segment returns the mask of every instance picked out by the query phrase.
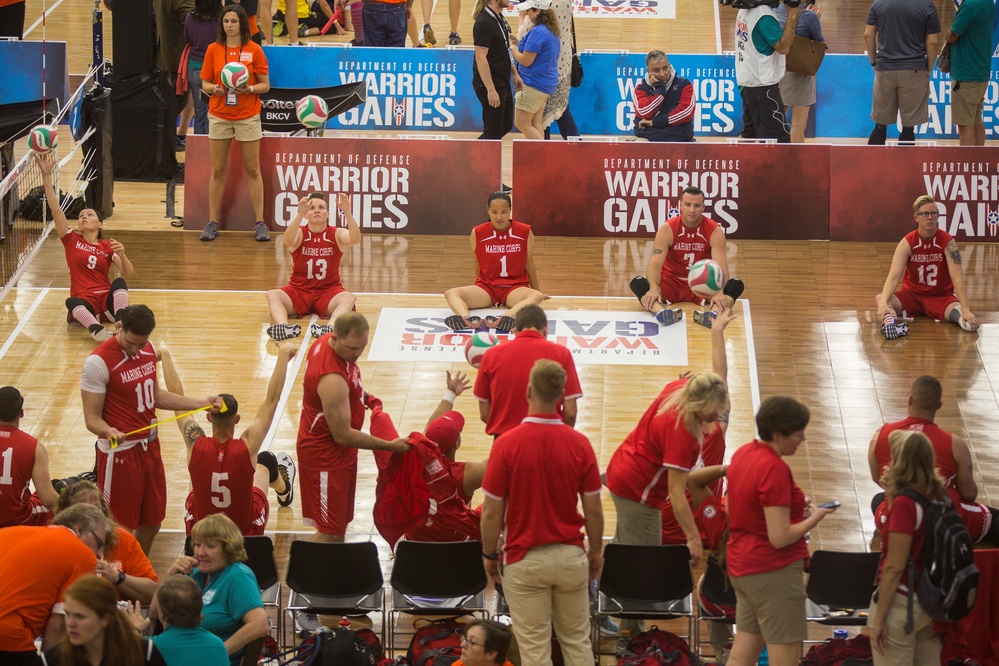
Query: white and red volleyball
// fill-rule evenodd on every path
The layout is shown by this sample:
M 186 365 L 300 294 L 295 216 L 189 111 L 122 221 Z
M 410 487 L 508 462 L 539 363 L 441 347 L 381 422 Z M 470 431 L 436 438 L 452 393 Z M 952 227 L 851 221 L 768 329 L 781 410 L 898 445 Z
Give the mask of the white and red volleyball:
M 31 151 L 38 154 L 46 154 L 58 146 L 58 135 L 56 126 L 42 125 L 38 125 L 31 130 L 28 137 L 28 146 Z
M 493 333 L 487 332 L 475 332 L 468 340 L 465 345 L 465 356 L 470 365 L 477 368 L 481 361 L 482 356 L 491 348 L 499 344 L 499 340 Z
M 712 260 L 706 259 L 694 263 L 690 268 L 688 274 L 688 284 L 692 292 L 699 297 L 707 299 L 713 297 L 723 289 L 725 282 L 724 271 L 720 265 Z
M 328 107 L 324 99 L 316 95 L 309 95 L 296 102 L 296 114 L 298 119 L 301 124 L 308 128 L 315 129 L 324 126 L 329 116 Z
M 232 91 L 247 85 L 249 78 L 249 72 L 244 64 L 237 62 L 232 62 L 225 65 L 222 69 L 220 74 L 221 84 Z

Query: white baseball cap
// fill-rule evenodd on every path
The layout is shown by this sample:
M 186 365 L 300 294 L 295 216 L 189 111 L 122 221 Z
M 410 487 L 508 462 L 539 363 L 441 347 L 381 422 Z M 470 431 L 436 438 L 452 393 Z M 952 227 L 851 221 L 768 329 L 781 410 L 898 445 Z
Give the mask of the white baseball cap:
M 529 9 L 547 10 L 551 8 L 552 4 L 552 0 L 524 0 L 515 6 L 517 11 L 525 11 Z

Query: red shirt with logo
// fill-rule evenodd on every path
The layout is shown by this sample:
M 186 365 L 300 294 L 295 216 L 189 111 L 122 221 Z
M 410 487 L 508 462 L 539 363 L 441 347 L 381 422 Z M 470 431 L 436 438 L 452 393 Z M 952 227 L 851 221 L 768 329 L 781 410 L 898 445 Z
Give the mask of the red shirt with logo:
M 673 235 L 673 241 L 666 255 L 661 271 L 661 279 L 682 278 L 685 283 L 691 265 L 699 261 L 712 258 L 710 242 L 711 236 L 718 227 L 717 223 L 706 216 L 702 216 L 699 225 L 690 230 L 683 224 L 681 215 L 670 219 L 665 223 L 671 228 Z
M 299 465 L 311 465 L 326 469 L 344 468 L 356 465 L 358 449 L 339 444 L 334 440 L 324 414 L 322 402 L 318 394 L 318 386 L 323 375 L 338 374 L 346 381 L 349 391 L 350 427 L 360 431 L 364 422 L 363 390 L 361 382 L 361 374 L 357 364 L 345 361 L 336 354 L 329 344 L 332 334 L 327 334 L 317 339 L 310 347 L 304 381 L 303 401 L 297 443 Z
M 324 292 L 330 288 L 341 285 L 340 266 L 343 254 L 336 242 L 336 227 L 330 225 L 321 233 L 314 233 L 306 226 L 302 226 L 303 241 L 291 254 L 293 261 L 293 269 L 289 284 L 298 288 L 318 292 Z
M 0 527 L 24 524 L 31 516 L 33 506 L 27 502 L 31 495 L 30 485 L 35 459 L 35 452 L 38 440 L 15 426 L 0 426 Z
M 249 456 L 246 442 L 237 438 L 231 438 L 224 442 L 209 436 L 201 436 L 194 442 L 188 467 L 191 479 L 194 502 L 194 522 L 212 514 L 224 513 L 238 526 L 242 534 L 249 534 L 254 516 L 252 510 L 252 496 L 255 465 Z
M 102 417 L 109 425 L 124 433 L 148 426 L 156 420 L 155 402 L 157 382 L 156 355 L 153 345 L 148 341 L 137 356 L 129 356 L 120 345 L 116 337 L 112 337 L 98 346 L 84 362 L 83 375 L 80 387 L 85 391 L 105 394 Z M 146 433 L 140 433 L 137 437 L 143 438 Z
M 907 262 L 901 289 L 924 295 L 948 295 L 953 293 L 953 285 L 945 255 L 945 248 L 954 239 L 951 235 L 939 228 L 932 238 L 925 240 L 920 237 L 917 229 L 909 233 L 904 238 L 910 247 L 910 256 Z
M 101 239 L 95 244 L 91 244 L 78 232 L 71 229 L 61 239 L 70 273 L 70 295 L 75 298 L 85 298 L 108 293 L 110 289 L 109 271 L 115 254 L 109 241 Z
M 526 272 L 528 241 L 531 227 L 523 222 L 512 221 L 507 231 L 497 232 L 490 221 L 476 226 L 474 230 L 476 241 L 475 254 L 479 269 L 478 279 L 491 285 L 507 287 L 512 286 L 529 286 L 529 279 Z

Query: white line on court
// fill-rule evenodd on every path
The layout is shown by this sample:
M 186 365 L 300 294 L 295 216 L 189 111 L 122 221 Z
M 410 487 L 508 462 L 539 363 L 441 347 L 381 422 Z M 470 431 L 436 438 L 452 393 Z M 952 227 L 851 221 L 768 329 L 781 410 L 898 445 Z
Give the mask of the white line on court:
M 0 350 L 0 359 L 3 358 L 18 336 L 21 331 L 28 322 L 35 311 L 44 299 L 50 289 L 44 287 L 38 295 L 25 314 L 21 319 L 3 346 Z
M 30 33 L 37 27 L 41 24 L 42 20 L 41 16 L 23 33 L 23 38 L 27 38 Z M 52 11 L 60 5 L 64 0 L 56 0 L 56 2 L 47 8 L 44 12 L 46 14 L 51 15 Z
M 720 18 L 719 1 L 711 0 L 713 5 L 716 51 L 717 54 L 722 54 L 722 46 L 720 22 Z
M 312 340 L 309 330 L 312 324 L 318 322 L 318 315 L 312 314 L 308 327 L 303 327 L 302 340 L 298 351 L 286 378 L 283 389 L 275 410 L 275 416 L 272 420 L 271 425 L 261 444 L 260 451 L 267 451 L 276 433 L 279 423 L 278 415 L 283 413 L 292 389 L 296 383 L 296 379 Z
M 753 408 L 754 413 L 759 410 L 760 402 L 760 398 L 758 374 L 757 363 L 755 351 L 755 343 L 749 299 L 742 300 L 743 306 L 744 324 L 750 377 Z

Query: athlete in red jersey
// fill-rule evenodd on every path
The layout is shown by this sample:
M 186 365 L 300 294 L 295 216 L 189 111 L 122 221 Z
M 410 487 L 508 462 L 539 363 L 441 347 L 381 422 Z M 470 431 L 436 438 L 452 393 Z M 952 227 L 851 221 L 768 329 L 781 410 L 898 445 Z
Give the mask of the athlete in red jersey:
M 0 528 L 18 525 L 47 525 L 58 502 L 58 495 L 53 487 L 49 472 L 47 447 L 19 428 L 20 421 L 23 416 L 23 397 L 15 387 L 5 386 L 0 389 Z M 29 486 L 33 481 L 37 491 L 32 493 Z
M 368 342 L 369 324 L 362 314 L 350 312 L 336 318 L 333 333 L 325 335 L 313 343 L 309 351 L 304 381 L 303 402 L 296 448 L 299 466 L 304 520 L 317 529 L 316 541 L 343 541 L 347 526 L 353 518 L 354 493 L 356 484 L 357 449 L 404 451 L 410 446 L 404 438 L 387 441 L 360 432 L 364 418 L 360 370 L 356 364 Z
M 97 347 L 84 363 L 81 382 L 81 394 L 87 430 L 98 436 L 98 483 L 118 522 L 133 531 L 147 555 L 166 511 L 166 482 L 156 427 L 133 434 L 126 433 L 155 424 L 157 407 L 176 410 L 189 410 L 209 405 L 219 408 L 223 402 L 216 395 L 200 401 L 159 389 L 156 370 L 156 351 L 148 340 L 155 326 L 155 316 L 145 304 L 123 308 L 115 336 Z
M 67 218 L 59 206 L 50 204 L 55 229 L 63 244 L 70 273 L 70 297 L 65 301 L 71 320 L 80 323 L 98 343 L 110 339 L 114 334 L 104 328 L 100 321 L 117 321 L 119 312 L 130 303 L 125 277 L 130 276 L 134 270 L 131 261 L 126 257 L 123 245 L 114 239 L 104 240 L 101 236 L 103 225 L 95 210 L 87 208 L 80 212 L 77 231 L 70 229 Z M 52 178 L 53 165 L 49 158 L 36 156 L 35 161 L 39 168 L 47 201 L 56 203 L 60 200 L 54 189 Z M 115 267 L 120 276 L 112 282 L 108 276 L 111 264 Z
M 470 235 L 470 244 L 475 257 L 476 280 L 474 285 L 448 289 L 444 295 L 454 315 L 447 318 L 444 323 L 453 330 L 475 329 L 481 324 L 481 318 L 470 316 L 470 309 L 506 306 L 511 309 L 500 317 L 486 316 L 487 327 L 503 331 L 512 330 L 516 313 L 524 305 L 540 303 L 549 297 L 541 291 L 533 256 L 534 237 L 529 225 L 511 220 L 511 198 L 506 192 L 494 192 L 489 197 L 487 205 L 490 222 L 475 226 Z
M 722 227 L 704 215 L 704 194 L 699 188 L 689 187 L 682 192 L 680 203 L 680 216 L 670 219 L 657 230 L 646 275 L 634 278 L 631 289 L 639 298 L 643 306 L 655 315 L 660 324 L 668 326 L 682 319 L 683 310 L 668 306 L 681 302 L 692 302 L 698 305 L 708 305 L 713 313 L 708 315 L 695 311 L 695 321 L 709 327 L 718 311 L 731 307 L 741 291 L 735 294 L 720 292 L 708 302 L 694 294 L 689 288 L 687 280 L 689 269 L 695 262 L 710 258 L 722 267 L 725 277 L 729 275 L 726 251 L 726 237 Z
M 988 539 L 993 542 L 999 539 L 999 511 L 976 502 L 978 488 L 973 476 L 972 458 L 968 445 L 964 439 L 937 426 L 933 420 L 942 404 L 942 386 L 933 376 L 925 375 L 914 380 L 908 400 L 907 419 L 882 426 L 871 439 L 868 454 L 869 469 L 872 479 L 883 488 L 887 487 L 886 475 L 891 465 L 890 433 L 897 430 L 911 430 L 923 432 L 933 445 L 938 474 L 945 480 L 948 495 L 964 521 L 975 543 Z M 872 502 L 875 518 L 875 526 L 879 531 L 886 520 L 888 507 L 883 492 L 877 494 Z
M 326 195 L 316 192 L 298 202 L 298 215 L 289 223 L 282 240 L 294 259 L 290 285 L 266 292 L 272 324 L 267 330 L 269 336 L 277 341 L 298 337 L 301 333 L 301 326 L 288 324 L 288 317 L 301 317 L 314 314 L 330 319 L 330 325 L 313 324 L 310 331 L 314 338 L 332 332 L 332 324 L 339 315 L 354 309 L 356 297 L 342 286 L 340 280 L 340 265 L 344 251 L 360 242 L 361 231 L 351 212 L 349 197 L 344 193 L 337 194 L 337 206 L 344 214 L 346 229 L 331 225 Z M 301 225 L 303 218 L 307 220 L 305 227 Z
M 918 228 L 904 237 L 896 247 L 889 272 L 881 292 L 876 299 L 879 320 L 882 324 L 882 335 L 887 339 L 896 339 L 908 334 L 908 323 L 898 321 L 899 313 L 904 319 L 924 315 L 939 321 L 944 320 L 959 324 L 965 331 L 976 331 L 979 324 L 969 306 L 964 281 L 961 255 L 956 242 L 947 232 L 938 228 L 939 208 L 932 196 L 924 195 L 917 198 L 913 205 L 913 216 Z M 901 278 L 903 288 L 896 290 Z
M 275 489 L 280 506 L 289 506 L 292 501 L 296 466 L 288 454 L 260 450 L 273 421 L 287 374 L 287 365 L 297 352 L 294 347 L 282 345 L 263 399 L 250 426 L 236 439 L 235 428 L 240 420 L 238 401 L 230 394 L 220 395 L 227 407 L 225 412 L 207 416 L 212 428 L 212 436 L 207 436 L 194 417 L 190 415 L 175 421 L 183 435 L 187 450 L 187 462 L 192 487 L 185 504 L 185 526 L 188 535 L 197 521 L 214 513 L 225 513 L 247 537 L 263 535 L 269 515 L 267 487 Z M 184 395 L 183 385 L 168 349 L 159 349 L 166 388 L 177 395 Z

